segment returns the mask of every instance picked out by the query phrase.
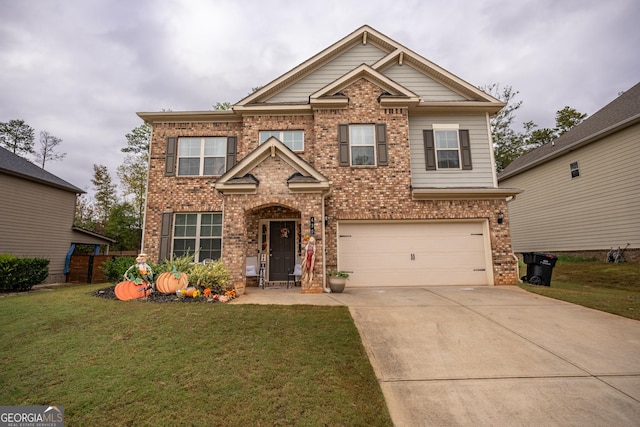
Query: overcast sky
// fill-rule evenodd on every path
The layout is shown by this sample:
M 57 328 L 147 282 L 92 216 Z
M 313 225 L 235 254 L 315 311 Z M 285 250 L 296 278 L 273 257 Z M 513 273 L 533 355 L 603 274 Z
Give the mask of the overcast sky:
M 45 169 L 90 193 L 93 164 L 105 164 L 116 182 L 116 168 L 124 159 L 125 134 L 143 123 L 135 112 L 168 110 L 208 110 L 217 102 L 237 102 L 257 86 L 263 86 L 361 26 L 368 25 L 477 87 L 493 83 L 512 86 L 524 103 L 517 116 L 518 123 L 531 120 L 542 127 L 554 127 L 555 112 L 567 105 L 591 115 L 640 80 L 640 0 L 325 0 L 319 1 L 291 0 L 0 0 L 0 122 L 21 118 L 36 130 L 36 144 L 43 129 L 63 140 L 58 151 L 68 153 L 64 161 L 48 163 Z

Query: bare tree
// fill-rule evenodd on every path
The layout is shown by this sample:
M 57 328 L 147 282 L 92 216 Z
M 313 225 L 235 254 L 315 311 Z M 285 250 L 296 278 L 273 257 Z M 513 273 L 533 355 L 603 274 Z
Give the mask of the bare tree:
M 35 153 L 35 160 L 38 165 L 40 165 L 44 170 L 46 161 L 58 161 L 64 159 L 67 153 L 56 153 L 55 149 L 63 140 L 52 135 L 47 131 L 40 131 L 40 147 Z

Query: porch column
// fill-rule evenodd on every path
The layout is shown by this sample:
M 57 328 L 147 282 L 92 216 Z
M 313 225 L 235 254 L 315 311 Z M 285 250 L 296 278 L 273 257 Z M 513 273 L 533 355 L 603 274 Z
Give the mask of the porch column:
M 233 197 L 226 196 L 225 200 L 223 226 L 223 261 L 230 274 L 230 285 L 244 281 L 245 269 L 245 258 L 247 241 L 245 219 L 245 213 L 240 203 L 232 203 Z

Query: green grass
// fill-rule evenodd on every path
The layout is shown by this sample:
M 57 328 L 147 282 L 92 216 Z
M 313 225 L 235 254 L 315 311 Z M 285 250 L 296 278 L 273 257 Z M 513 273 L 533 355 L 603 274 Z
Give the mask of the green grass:
M 259 306 L 249 305 L 124 302 L 94 297 L 91 291 L 104 286 L 86 285 L 45 290 L 0 298 L 0 327 L 3 331 L 0 352 L 3 367 L 0 373 L 0 401 L 4 405 L 64 405 L 66 425 L 171 426 L 187 425 L 254 426 L 298 425 L 309 426 L 388 426 L 392 424 L 383 396 L 347 307 L 305 306 Z
M 553 270 L 550 287 L 521 284 L 522 288 L 528 291 L 626 317 L 633 319 L 640 320 L 640 263 L 612 263 L 596 262 L 582 259 L 560 258 Z M 522 275 L 526 275 L 526 265 L 522 270 Z

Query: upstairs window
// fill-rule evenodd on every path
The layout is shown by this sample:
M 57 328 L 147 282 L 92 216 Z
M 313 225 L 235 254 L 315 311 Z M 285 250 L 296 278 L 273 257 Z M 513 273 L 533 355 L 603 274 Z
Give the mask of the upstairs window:
M 280 141 L 286 146 L 293 151 L 300 152 L 304 151 L 304 132 L 300 130 L 288 130 L 284 131 L 259 131 L 259 143 L 261 144 L 268 140 L 270 137 L 274 137 Z
M 576 178 L 580 176 L 580 175 L 578 162 L 572 162 L 570 165 L 570 170 L 572 180 L 574 178 Z
M 177 176 L 219 176 L 224 174 L 225 170 L 227 151 L 227 137 L 180 137 L 178 140 L 178 160 Z
M 458 131 L 456 130 L 434 130 L 435 138 L 435 144 L 437 163 L 437 169 L 460 169 L 460 159 L 459 150 Z
M 374 125 L 352 125 L 349 127 L 350 137 L 350 152 L 351 166 L 358 166 L 375 165 L 375 129 Z
M 423 130 L 423 135 L 425 155 L 425 166 L 427 171 L 444 170 L 472 170 L 471 146 L 469 135 L 469 130 L 458 129 L 458 125 L 447 124 L 443 125 L 437 125 L 433 124 L 433 129 L 427 129 Z
M 388 155 L 385 124 L 345 124 L 338 126 L 338 138 L 339 160 L 340 166 L 388 166 Z

